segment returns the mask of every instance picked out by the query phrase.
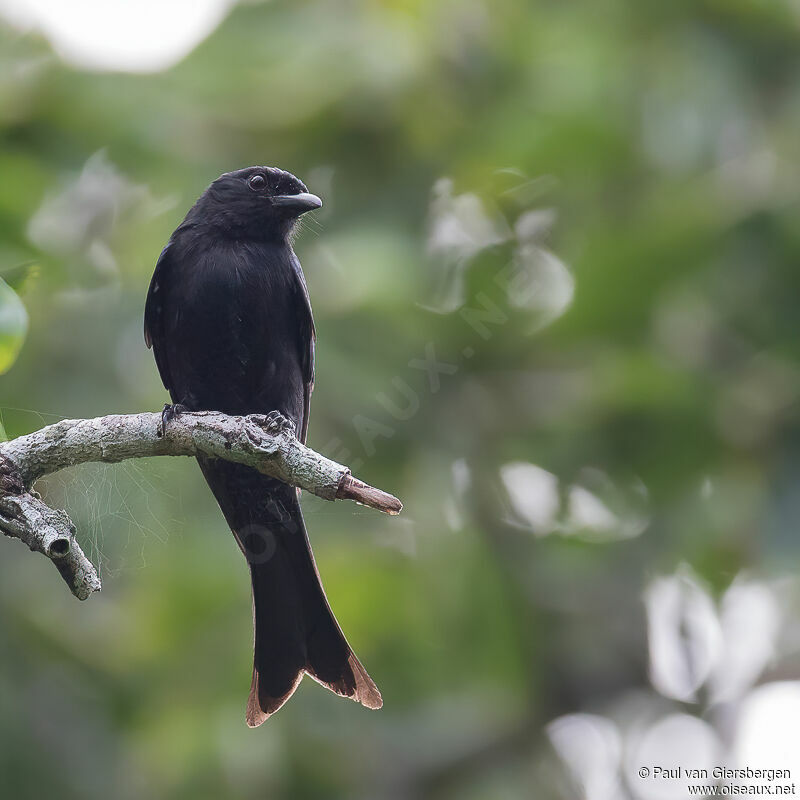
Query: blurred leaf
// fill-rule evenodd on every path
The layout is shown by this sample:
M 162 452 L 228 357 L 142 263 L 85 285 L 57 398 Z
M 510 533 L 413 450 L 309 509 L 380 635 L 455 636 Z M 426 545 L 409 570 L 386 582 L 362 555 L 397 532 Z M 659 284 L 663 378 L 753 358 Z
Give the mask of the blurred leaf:
M 28 325 L 28 318 L 27 313 L 20 299 L 7 283 L 0 278 L 0 374 L 5 373 L 15 362 L 26 336 Z
M 40 275 L 41 270 L 39 264 L 33 261 L 27 261 L 8 268 L 0 269 L 0 280 L 4 281 L 19 295 L 24 295 L 31 285 Z

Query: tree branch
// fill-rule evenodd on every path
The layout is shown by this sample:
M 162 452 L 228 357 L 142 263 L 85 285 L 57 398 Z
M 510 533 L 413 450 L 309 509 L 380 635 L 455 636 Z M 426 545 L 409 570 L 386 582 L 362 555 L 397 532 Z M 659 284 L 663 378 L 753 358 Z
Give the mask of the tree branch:
M 324 457 L 304 445 L 295 437 L 293 424 L 279 413 L 238 417 L 212 412 L 186 412 L 173 417 L 164 428 L 161 414 L 114 415 L 84 420 L 65 420 L 0 445 L 0 532 L 23 541 L 31 549 L 42 553 L 51 559 L 75 596 L 82 600 L 102 587 L 96 571 L 75 540 L 75 527 L 65 512 L 48 507 L 31 487 L 40 477 L 70 466 L 90 462 L 115 463 L 126 459 L 156 456 L 210 456 L 243 464 L 328 500 L 350 499 L 388 514 L 398 514 L 403 506 L 399 500 L 354 478 L 347 467 Z

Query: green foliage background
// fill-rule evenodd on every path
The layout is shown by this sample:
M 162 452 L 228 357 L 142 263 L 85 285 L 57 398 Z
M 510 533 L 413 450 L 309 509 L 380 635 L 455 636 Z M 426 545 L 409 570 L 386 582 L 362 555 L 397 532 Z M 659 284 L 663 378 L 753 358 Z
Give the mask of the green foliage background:
M 80 71 L 56 60 L 42 38 L 0 30 L 0 371 L 23 334 L 24 316 L 5 324 L 19 295 L 29 316 L 27 338 L 14 366 L 0 378 L 0 422 L 12 437 L 60 418 L 157 409 L 166 399 L 140 331 L 144 296 L 159 250 L 194 199 L 218 173 L 258 162 L 279 165 L 302 177 L 327 203 L 295 243 L 311 288 L 319 337 L 309 442 L 405 501 L 403 516 L 389 520 L 355 506 L 304 499 L 308 525 L 330 600 L 353 646 L 383 691 L 385 709 L 371 714 L 305 681 L 289 706 L 255 733 L 243 725 L 250 669 L 250 602 L 246 568 L 193 462 L 176 460 L 84 468 L 48 479 L 42 493 L 68 509 L 105 582 L 103 593 L 82 605 L 69 596 L 50 565 L 12 541 L 0 542 L 0 773 L 6 797 L 100 798 L 575 797 L 544 734 L 546 723 L 567 712 L 601 711 L 628 692 L 650 692 L 643 590 L 651 578 L 687 564 L 715 597 L 741 573 L 767 580 L 793 573 L 798 559 L 800 440 L 797 427 L 800 145 L 800 16 L 789 0 L 658 2 L 322 2 L 242 4 L 185 60 L 162 74 L 136 75 Z M 521 259 L 519 217 L 533 210 L 546 228 L 536 240 L 574 279 L 574 300 L 564 309 L 521 302 L 496 277 Z M 472 195 L 497 239 L 458 251 L 436 239 L 437 194 Z M 561 502 L 545 530 L 521 513 L 503 467 L 532 464 L 557 478 Z M 601 500 L 617 520 L 599 531 L 570 517 L 569 490 L 577 485 Z M 460 311 L 488 300 L 499 315 L 485 339 Z M 436 383 L 409 362 L 426 355 L 455 366 Z M 784 673 L 797 677 L 800 655 L 785 653 Z M 408 414 L 389 413 L 383 394 L 403 408 L 416 397 Z

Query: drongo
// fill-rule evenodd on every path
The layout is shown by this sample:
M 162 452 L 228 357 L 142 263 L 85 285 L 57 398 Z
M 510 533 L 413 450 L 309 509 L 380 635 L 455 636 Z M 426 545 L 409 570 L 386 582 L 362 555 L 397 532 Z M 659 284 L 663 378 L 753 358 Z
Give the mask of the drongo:
M 236 415 L 280 413 L 293 424 L 298 437 L 305 442 L 314 376 L 315 330 L 306 282 L 291 241 L 299 216 L 323 205 L 297 177 L 277 168 L 256 166 L 224 174 L 207 188 L 172 235 L 157 262 L 145 307 L 145 341 L 153 350 L 161 378 L 173 401 L 172 412 L 210 410 Z M 259 725 L 288 701 L 305 673 L 334 692 L 371 708 L 382 707 L 380 692 L 350 648 L 328 604 L 310 546 L 296 489 L 246 466 L 208 457 L 199 457 L 200 468 L 250 566 L 254 612 L 254 667 L 246 719 L 251 728 Z

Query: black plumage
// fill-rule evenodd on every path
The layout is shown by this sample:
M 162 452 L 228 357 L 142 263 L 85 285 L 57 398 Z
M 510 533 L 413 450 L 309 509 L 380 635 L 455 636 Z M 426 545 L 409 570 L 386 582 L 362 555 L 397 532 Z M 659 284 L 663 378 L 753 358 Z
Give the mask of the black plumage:
M 237 415 L 278 411 L 293 423 L 300 439 L 305 441 L 314 376 L 315 328 L 303 271 L 290 243 L 298 216 L 322 205 L 295 176 L 276 168 L 252 167 L 222 175 L 205 191 L 170 238 L 159 259 L 150 285 L 145 312 L 145 340 L 153 348 L 160 375 L 174 403 L 190 410 L 214 410 Z M 200 458 L 201 469 L 250 566 L 253 594 L 255 639 L 253 680 L 247 710 L 247 724 L 257 727 L 291 696 L 305 672 L 333 691 L 375 709 L 383 705 L 379 691 L 349 647 L 329 607 L 316 568 L 295 489 L 244 466 L 220 460 Z

